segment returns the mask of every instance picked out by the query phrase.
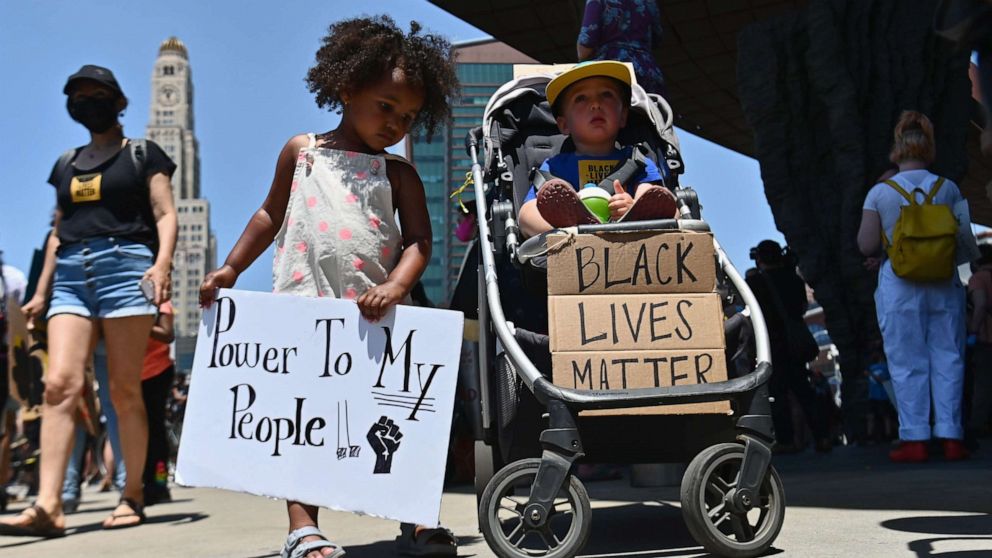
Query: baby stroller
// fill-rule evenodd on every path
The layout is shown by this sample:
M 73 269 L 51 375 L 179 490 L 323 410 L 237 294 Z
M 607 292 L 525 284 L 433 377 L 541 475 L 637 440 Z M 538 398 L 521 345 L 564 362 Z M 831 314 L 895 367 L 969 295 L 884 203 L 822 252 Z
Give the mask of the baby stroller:
M 482 127 L 471 130 L 465 141 L 471 159 L 479 230 L 477 246 L 480 339 L 478 351 L 481 416 L 476 430 L 476 483 L 480 529 L 494 553 L 502 558 L 534 557 L 569 558 L 579 553 L 589 537 L 591 516 L 589 496 L 572 469 L 576 461 L 646 463 L 690 461 L 681 484 L 682 514 L 693 537 L 714 555 L 736 557 L 757 556 L 769 548 L 781 529 L 785 508 L 783 484 L 771 464 L 773 431 L 766 383 L 771 375 L 769 339 L 760 309 L 743 279 L 714 239 L 718 280 L 746 304 L 755 336 L 756 366 L 749 372 L 722 382 L 643 389 L 584 391 L 555 386 L 540 370 L 549 371 L 546 274 L 537 265 L 545 234 L 520 242 L 516 218 L 536 168 L 566 141 L 559 132 L 543 93 L 551 75 L 521 77 L 502 86 L 488 102 Z M 645 231 L 709 231 L 693 190 L 677 185 L 682 163 L 672 125 L 672 113 L 666 102 L 634 85 L 629 120 L 619 139 L 671 170 L 665 184 L 678 195 L 682 219 L 579 226 L 578 233 Z M 733 415 L 681 415 L 578 417 L 578 411 L 720 401 L 731 400 Z M 739 314 L 726 323 L 747 319 Z

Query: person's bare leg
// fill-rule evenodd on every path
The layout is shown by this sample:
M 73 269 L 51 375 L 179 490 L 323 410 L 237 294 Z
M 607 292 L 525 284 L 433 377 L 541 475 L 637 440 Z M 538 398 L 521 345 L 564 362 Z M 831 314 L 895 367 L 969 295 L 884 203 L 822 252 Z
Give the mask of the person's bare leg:
M 142 366 L 152 325 L 155 316 L 147 315 L 105 319 L 101 323 L 108 361 L 108 368 L 111 400 L 117 415 L 121 449 L 127 474 L 123 497 L 143 505 L 143 490 L 142 477 L 148 442 L 147 417 L 142 396 L 141 385 Z M 141 520 L 135 515 L 115 519 L 109 517 L 104 526 L 124 526 L 137 523 Z M 119 516 L 139 511 L 122 502 L 112 514 Z
M 40 442 L 41 455 L 39 467 L 40 475 L 36 504 L 46 512 L 57 527 L 64 527 L 65 519 L 62 509 L 61 492 L 68 460 L 71 452 L 75 434 L 74 414 L 81 396 L 84 378 L 84 367 L 92 349 L 95 329 L 94 323 L 88 318 L 70 314 L 57 314 L 48 321 L 48 343 L 49 363 L 45 383 Z M 36 513 L 30 508 L 20 515 L 3 520 L 6 524 L 27 525 L 33 522 Z
M 5 486 L 11 479 L 12 474 L 11 469 L 11 453 L 10 446 L 16 436 L 17 427 L 14 414 L 3 411 L 0 414 L 0 420 L 5 421 L 5 434 L 0 445 L 0 486 Z
M 308 526 L 318 527 L 318 507 L 309 505 L 294 501 L 287 501 L 287 508 L 289 519 L 289 532 Z M 307 554 L 305 558 L 320 558 L 330 555 L 332 551 L 332 548 L 325 547 L 325 548 L 314 550 Z M 320 537 L 314 535 L 302 538 L 302 542 L 308 542 L 320 540 Z

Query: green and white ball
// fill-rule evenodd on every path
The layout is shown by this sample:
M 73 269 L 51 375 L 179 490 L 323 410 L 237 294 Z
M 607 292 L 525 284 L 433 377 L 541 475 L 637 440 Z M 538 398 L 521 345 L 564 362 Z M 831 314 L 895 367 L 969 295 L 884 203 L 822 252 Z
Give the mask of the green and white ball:
M 589 211 L 599 219 L 603 223 L 609 222 L 610 217 L 609 202 L 610 196 L 606 191 L 596 185 L 589 183 L 579 193 L 580 199 Z

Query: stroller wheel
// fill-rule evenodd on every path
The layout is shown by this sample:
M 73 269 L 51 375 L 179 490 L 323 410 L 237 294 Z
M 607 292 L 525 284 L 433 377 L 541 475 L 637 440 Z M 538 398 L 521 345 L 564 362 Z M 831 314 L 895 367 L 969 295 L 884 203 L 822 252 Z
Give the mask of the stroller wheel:
M 682 513 L 687 526 L 694 539 L 708 551 L 719 556 L 734 558 L 748 558 L 760 555 L 768 549 L 779 533 L 783 524 L 785 511 L 784 488 L 777 471 L 771 466 L 759 489 L 757 498 L 750 510 L 742 513 L 732 511 L 728 496 L 736 486 L 744 454 L 744 446 L 734 443 L 724 443 L 707 448 L 695 457 L 689 465 L 682 481 L 681 490 Z
M 479 524 L 486 541 L 497 556 L 503 558 L 543 557 L 548 558 L 570 558 L 576 555 L 586 543 L 590 532 L 591 512 L 589 497 L 582 483 L 574 475 L 569 475 L 565 485 L 560 488 L 546 522 L 541 527 L 533 527 L 525 520 L 524 511 L 541 462 L 538 458 L 517 461 L 500 470 L 488 484 L 481 500 L 479 508 Z

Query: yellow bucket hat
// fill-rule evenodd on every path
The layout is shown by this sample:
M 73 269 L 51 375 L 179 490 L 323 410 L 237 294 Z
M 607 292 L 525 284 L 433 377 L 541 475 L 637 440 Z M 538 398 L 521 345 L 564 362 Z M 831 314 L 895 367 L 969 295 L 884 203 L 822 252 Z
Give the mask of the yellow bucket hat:
M 546 97 L 549 103 L 553 107 L 561 93 L 569 86 L 583 79 L 591 77 L 605 77 L 615 79 L 630 87 L 633 81 L 630 68 L 628 64 L 616 61 L 589 61 L 580 63 L 552 79 L 546 87 Z

